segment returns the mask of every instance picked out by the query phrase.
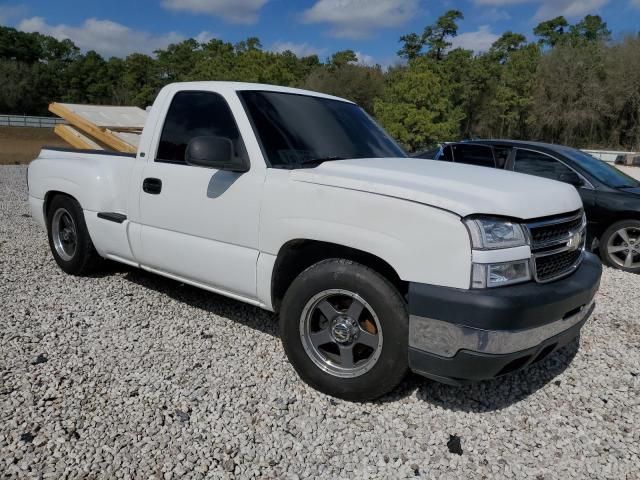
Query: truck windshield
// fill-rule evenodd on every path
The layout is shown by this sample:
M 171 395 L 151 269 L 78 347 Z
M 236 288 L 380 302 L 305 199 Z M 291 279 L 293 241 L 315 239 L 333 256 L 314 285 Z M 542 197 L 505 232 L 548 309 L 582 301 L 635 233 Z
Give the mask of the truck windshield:
M 312 96 L 279 92 L 263 91 L 239 91 L 239 95 L 252 122 L 259 141 L 270 165 L 276 168 L 296 168 L 314 166 L 325 161 L 360 158 L 403 157 L 408 156 L 368 114 L 357 105 L 342 101 Z

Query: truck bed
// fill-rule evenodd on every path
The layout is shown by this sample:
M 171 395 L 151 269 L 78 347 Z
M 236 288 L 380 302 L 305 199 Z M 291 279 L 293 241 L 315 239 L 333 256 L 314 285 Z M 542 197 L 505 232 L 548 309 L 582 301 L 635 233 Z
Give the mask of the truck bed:
M 92 149 L 81 149 L 52 146 L 43 146 L 42 150 L 40 155 L 42 155 L 42 151 L 52 151 L 69 153 L 88 154 L 94 154 L 112 156 L 117 156 L 135 158 L 137 154 L 133 153 L 129 153 L 112 151 Z

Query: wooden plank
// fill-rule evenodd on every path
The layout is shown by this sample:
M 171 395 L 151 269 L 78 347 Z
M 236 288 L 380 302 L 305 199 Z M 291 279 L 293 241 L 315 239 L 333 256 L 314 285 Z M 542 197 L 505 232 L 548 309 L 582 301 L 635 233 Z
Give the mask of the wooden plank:
M 143 129 L 139 127 L 133 127 L 111 126 L 102 126 L 103 129 L 112 131 L 117 132 L 133 133 L 137 133 L 139 134 L 141 133 Z
M 101 146 L 71 126 L 67 125 L 56 125 L 54 128 L 54 132 L 65 141 L 75 148 L 82 149 L 89 149 L 104 150 Z
M 114 135 L 110 132 L 104 130 L 73 112 L 63 105 L 59 103 L 53 103 L 49 105 L 49 111 L 68 121 L 72 125 L 117 151 L 129 153 L 136 153 L 137 148 Z
M 116 127 L 120 127 L 129 128 L 134 127 L 142 129 L 146 122 L 148 115 L 146 111 L 141 108 L 130 106 L 97 105 L 83 104 L 61 103 L 64 107 L 93 124 L 102 129 Z
M 133 146 L 137 149 L 140 142 L 141 134 L 136 132 L 122 132 L 118 131 L 106 130 L 110 133 L 121 140 Z

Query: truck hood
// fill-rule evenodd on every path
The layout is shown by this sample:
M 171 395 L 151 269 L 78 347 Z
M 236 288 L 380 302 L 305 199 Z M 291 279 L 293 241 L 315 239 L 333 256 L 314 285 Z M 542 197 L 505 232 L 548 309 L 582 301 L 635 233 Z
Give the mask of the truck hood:
M 582 208 L 582 202 L 575 188 L 566 184 L 533 176 L 484 167 L 413 158 L 369 158 L 326 162 L 314 168 L 293 170 L 291 174 L 291 180 L 383 195 L 420 203 L 450 211 L 463 217 L 472 214 L 500 215 L 522 219 L 529 219 L 564 213 Z

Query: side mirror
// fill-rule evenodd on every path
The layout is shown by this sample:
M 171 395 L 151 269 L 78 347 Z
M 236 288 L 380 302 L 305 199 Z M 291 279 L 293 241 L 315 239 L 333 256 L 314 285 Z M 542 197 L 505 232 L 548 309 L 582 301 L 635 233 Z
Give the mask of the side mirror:
M 559 180 L 559 181 L 570 184 L 576 187 L 580 187 L 584 185 L 584 182 L 580 176 L 574 172 L 569 172 L 571 173 L 564 173 L 560 175 Z
M 227 138 L 216 136 L 200 136 L 192 139 L 187 146 L 185 153 L 185 160 L 188 165 L 204 167 L 236 172 L 245 172 L 249 170 L 249 166 L 245 159 L 234 156 L 234 150 L 232 141 Z

